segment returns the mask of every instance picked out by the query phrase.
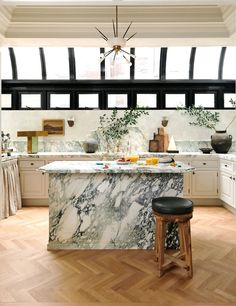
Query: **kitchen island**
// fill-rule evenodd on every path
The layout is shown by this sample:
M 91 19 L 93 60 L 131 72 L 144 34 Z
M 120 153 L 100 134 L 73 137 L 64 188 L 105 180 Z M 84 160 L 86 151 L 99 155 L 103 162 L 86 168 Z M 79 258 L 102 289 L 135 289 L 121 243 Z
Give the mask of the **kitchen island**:
M 179 163 L 175 166 L 163 164 L 152 166 L 133 164 L 118 164 L 114 162 L 60 161 L 51 163 L 40 168 L 41 171 L 49 173 L 49 236 L 48 249 L 149 249 L 153 248 L 154 234 L 154 221 L 151 206 L 152 198 L 162 196 L 181 196 L 183 189 L 183 174 L 192 171 L 192 167 Z M 167 247 L 174 247 L 178 244 L 174 225 L 170 224 L 168 228 Z

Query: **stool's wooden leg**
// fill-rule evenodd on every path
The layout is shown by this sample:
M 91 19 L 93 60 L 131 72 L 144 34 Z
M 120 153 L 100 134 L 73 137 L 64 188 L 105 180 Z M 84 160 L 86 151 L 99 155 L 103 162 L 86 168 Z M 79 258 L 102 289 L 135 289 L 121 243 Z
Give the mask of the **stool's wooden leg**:
M 162 276 L 164 272 L 163 268 L 164 262 L 165 242 L 165 236 L 166 226 L 166 222 L 158 218 L 157 225 L 157 241 L 158 259 L 158 274 L 160 278 Z
M 178 231 L 180 243 L 180 256 L 183 255 L 183 259 L 185 260 L 186 256 L 185 246 L 184 233 L 183 223 L 181 222 L 179 222 L 178 225 Z
M 191 277 L 193 276 L 192 259 L 191 239 L 190 224 L 190 220 L 187 220 L 189 221 L 183 223 L 184 237 L 184 242 L 185 240 L 184 246 L 185 244 L 186 259 L 185 257 L 186 262 L 188 269 L 187 267 L 188 272 L 188 276 Z
M 158 247 L 157 240 L 158 226 L 158 221 L 156 217 L 156 224 L 155 239 L 155 253 L 157 261 L 158 261 Z

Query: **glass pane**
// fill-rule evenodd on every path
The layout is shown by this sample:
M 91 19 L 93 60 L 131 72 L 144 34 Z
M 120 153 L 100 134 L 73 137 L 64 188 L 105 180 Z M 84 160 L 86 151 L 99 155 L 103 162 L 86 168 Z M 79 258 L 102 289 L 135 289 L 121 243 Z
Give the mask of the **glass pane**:
M 166 94 L 165 97 L 166 108 L 175 108 L 179 106 L 185 106 L 185 94 Z
M 70 94 L 50 94 L 50 108 L 70 108 Z
M 137 107 L 154 108 L 156 108 L 157 107 L 156 100 L 157 99 L 156 94 L 137 94 Z
M 127 94 L 108 94 L 108 108 L 127 108 L 128 104 L 127 99 Z
M 41 94 L 21 94 L 21 108 L 41 108 Z
M 213 94 L 195 94 L 195 106 L 197 107 L 201 106 L 206 107 L 214 108 L 215 104 L 215 95 Z
M 159 75 L 160 55 L 160 48 L 135 48 L 135 56 L 136 54 L 135 63 L 135 79 L 159 79 Z
M 100 79 L 100 49 L 98 48 L 74 48 L 75 55 L 76 71 L 76 79 Z
M 44 50 L 46 65 L 47 79 L 69 79 L 69 61 L 68 48 L 62 47 L 58 48 L 52 47 L 46 47 L 48 48 L 44 48 Z
M 1 48 L 1 78 L 4 79 L 12 79 L 12 68 L 10 59 L 9 50 L 8 48 L 4 47 L 5 48 Z
M 196 50 L 194 65 L 194 79 L 216 79 L 218 78 L 218 74 L 219 60 L 221 51 L 221 47 L 197 47 Z
M 98 108 L 99 106 L 99 94 L 79 94 L 79 108 L 87 108 L 85 107 L 92 108 Z
M 18 77 L 18 79 L 42 79 L 42 75 L 40 57 L 39 48 L 33 48 L 25 47 L 27 48 L 21 47 L 15 47 L 14 50 L 16 61 Z
M 129 56 L 123 53 L 119 52 L 116 57 L 114 63 L 113 62 L 114 56 L 114 52 L 111 53 L 113 54 L 108 55 L 105 60 L 105 79 L 130 79 L 130 66 L 129 62 L 130 58 Z M 130 52 L 130 49 L 126 48 L 123 49 L 127 52 Z M 112 49 L 106 47 L 105 52 L 106 52 Z M 123 56 L 123 55 L 127 58 L 127 62 Z
M 223 78 L 226 79 L 236 79 L 236 47 L 227 47 L 225 55 L 223 70 Z
M 189 79 L 189 63 L 190 59 L 191 47 L 169 47 L 167 51 L 166 75 L 167 80 L 168 79 Z
M 232 101 L 236 101 L 236 93 L 226 93 L 228 94 L 224 94 L 224 107 L 227 108 L 231 108 L 232 106 L 232 104 L 228 101 L 232 99 L 234 100 Z
M 11 108 L 12 106 L 12 95 L 10 94 L 1 94 L 1 107 L 4 108 Z

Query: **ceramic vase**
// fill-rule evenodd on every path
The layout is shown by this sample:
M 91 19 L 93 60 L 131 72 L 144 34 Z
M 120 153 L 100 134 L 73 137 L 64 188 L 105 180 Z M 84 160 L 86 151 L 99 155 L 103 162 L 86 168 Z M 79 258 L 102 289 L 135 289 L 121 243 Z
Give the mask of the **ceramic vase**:
M 228 134 L 226 130 L 217 130 L 211 137 L 211 145 L 215 152 L 218 153 L 227 153 L 232 145 L 232 136 Z

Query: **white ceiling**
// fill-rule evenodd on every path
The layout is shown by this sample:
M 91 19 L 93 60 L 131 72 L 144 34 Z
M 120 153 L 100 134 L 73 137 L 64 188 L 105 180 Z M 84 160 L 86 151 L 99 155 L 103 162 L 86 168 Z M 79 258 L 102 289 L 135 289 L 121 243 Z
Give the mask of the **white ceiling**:
M 118 4 L 119 29 L 120 33 L 124 32 L 130 21 L 134 21 L 129 31 L 130 35 L 137 32 L 137 36 L 129 41 L 129 46 L 152 46 L 185 45 L 236 45 L 236 0 L 190 0 L 180 1 L 174 0 L 166 1 L 162 0 L 142 1 L 122 0 L 84 1 L 76 0 L 60 1 L 4 0 L 0 0 L 0 44 L 5 45 L 63 45 L 74 46 L 78 45 L 91 46 L 106 46 L 106 42 L 101 39 L 95 28 L 96 26 L 109 37 L 113 37 L 112 21 L 115 17 L 115 4 Z M 84 3 L 87 5 L 77 5 Z

